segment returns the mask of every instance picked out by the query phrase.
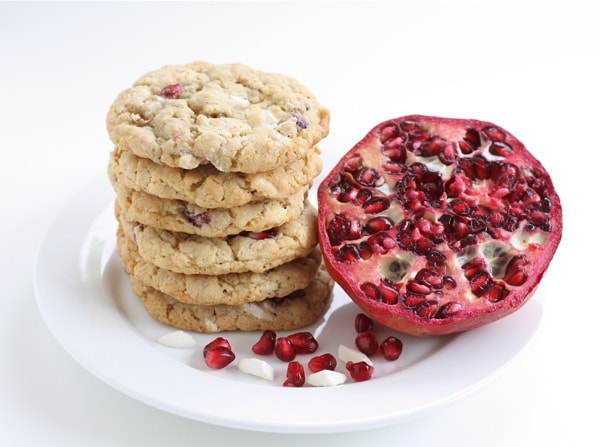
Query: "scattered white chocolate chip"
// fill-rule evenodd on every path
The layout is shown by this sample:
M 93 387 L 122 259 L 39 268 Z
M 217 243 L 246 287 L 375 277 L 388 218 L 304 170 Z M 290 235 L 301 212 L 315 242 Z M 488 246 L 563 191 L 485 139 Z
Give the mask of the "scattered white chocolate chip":
M 190 335 L 183 331 L 179 330 L 174 332 L 169 333 L 162 336 L 156 340 L 162 345 L 174 348 L 192 348 L 196 346 L 196 342 L 194 338 Z
M 370 358 L 361 352 L 355 349 L 348 347 L 344 345 L 339 345 L 338 350 L 338 357 L 343 363 L 347 363 L 349 361 L 355 363 L 364 362 L 373 367 L 373 363 Z
M 334 386 L 339 385 L 345 383 L 347 379 L 346 375 L 340 372 L 325 369 L 312 374 L 307 377 L 307 384 L 318 387 Z
M 274 375 L 275 375 L 273 367 L 266 362 L 262 360 L 254 358 L 244 358 L 239 361 L 238 366 L 240 371 L 250 375 L 253 375 L 266 380 L 274 380 Z

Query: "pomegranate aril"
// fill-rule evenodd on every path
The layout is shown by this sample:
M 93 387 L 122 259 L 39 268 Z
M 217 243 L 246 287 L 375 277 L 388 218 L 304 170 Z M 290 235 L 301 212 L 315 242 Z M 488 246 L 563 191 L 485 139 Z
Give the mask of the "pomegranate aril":
M 430 293 L 431 293 L 432 288 L 427 285 L 415 282 L 416 281 L 410 281 L 406 286 L 407 291 L 411 293 L 411 294 L 422 295 L 426 295 Z
M 371 356 L 376 353 L 379 346 L 379 344 L 375 335 L 372 331 L 368 332 L 362 332 L 358 334 L 355 338 L 355 344 L 359 351 L 368 356 Z
M 276 333 L 271 330 L 265 330 L 261 335 L 258 341 L 252 346 L 252 350 L 255 354 L 260 355 L 269 355 L 273 353 L 275 345 L 276 337 Z
M 360 313 L 356 315 L 354 323 L 355 330 L 357 333 L 373 331 L 374 327 L 374 322 L 372 318 L 363 313 Z
M 190 212 L 186 211 L 183 211 L 184 218 L 195 227 L 201 227 L 206 224 L 210 224 L 212 216 L 209 212 L 196 213 Z
M 329 353 L 325 353 L 314 357 L 309 360 L 308 365 L 309 370 L 314 373 L 320 371 L 324 369 L 331 370 L 335 370 L 337 363 L 336 357 Z
M 474 277 L 470 279 L 471 289 L 474 295 L 479 297 L 483 296 L 492 284 L 492 279 L 488 272 L 483 271 L 479 271 Z
M 283 385 L 293 387 L 302 387 L 305 382 L 305 373 L 303 365 L 297 361 L 290 361 L 287 366 L 286 375 L 286 379 Z
M 296 356 L 296 351 L 287 337 L 278 337 L 275 343 L 274 351 L 276 356 L 282 361 L 287 362 L 294 360 Z
M 225 367 L 231 363 L 235 359 L 235 355 L 232 350 L 226 347 L 219 346 L 208 349 L 204 357 L 205 362 L 208 367 L 214 369 L 221 369 Z
M 367 239 L 367 243 L 370 248 L 371 253 L 385 254 L 390 250 L 396 247 L 396 241 L 386 233 L 381 232 L 375 234 L 371 236 Z M 361 252 L 361 256 L 364 260 L 364 256 Z
M 384 211 L 390 207 L 390 201 L 385 197 L 373 197 L 362 204 L 362 209 L 363 207 L 365 213 L 370 214 L 376 214 Z
M 379 290 L 380 297 L 381 301 L 387 304 L 392 305 L 397 303 L 399 298 L 399 294 L 395 287 L 394 287 L 392 283 L 384 280 L 380 285 Z
M 353 176 L 358 183 L 365 186 L 374 186 L 380 177 L 377 171 L 373 169 L 361 168 L 359 171 L 355 172 Z
M 517 268 L 512 270 L 505 275 L 504 279 L 506 283 L 512 286 L 519 286 L 525 283 L 528 277 L 527 273 L 521 268 Z
M 371 219 L 365 224 L 365 229 L 369 234 L 373 234 L 379 232 L 388 230 L 393 227 L 394 223 L 392 219 L 386 216 L 379 216 Z
M 509 292 L 503 285 L 497 283 L 493 283 L 488 289 L 485 293 L 484 296 L 487 300 L 493 303 L 499 302 L 506 298 Z
M 489 152 L 492 154 L 498 156 L 506 157 L 512 153 L 512 149 L 511 146 L 506 143 L 502 142 L 494 142 L 490 145 Z
M 479 132 L 476 129 L 470 128 L 465 130 L 465 134 L 462 140 L 458 144 L 460 149 L 463 154 L 469 154 L 473 152 L 480 147 L 481 143 Z
M 403 344 L 401 340 L 394 336 L 389 336 L 381 342 L 380 346 L 380 350 L 383 356 L 386 360 L 391 361 L 397 360 L 400 356 L 402 352 L 403 348 Z
M 436 301 L 428 300 L 414 309 L 414 313 L 420 317 L 424 319 L 433 319 L 436 314 L 438 310 L 438 304 Z
M 317 351 L 319 346 L 318 342 L 311 332 L 303 331 L 291 334 L 286 337 L 292 346 L 296 354 L 311 354 Z
M 349 263 L 349 264 L 354 263 L 361 259 L 361 252 L 356 244 L 346 244 L 338 249 L 335 253 L 337 258 L 340 262 Z
M 504 281 L 508 284 L 512 286 L 520 286 L 526 281 L 528 276 L 525 267 L 530 263 L 524 255 L 520 255 L 518 256 L 514 256 L 507 264 L 505 270 Z
M 399 129 L 397 125 L 392 123 L 380 129 L 379 138 L 381 143 L 384 144 L 389 141 L 395 138 L 399 135 Z
M 248 237 L 255 240 L 262 240 L 266 239 L 273 238 L 276 236 L 276 229 L 269 229 L 264 231 L 256 232 L 243 232 L 242 235 L 246 237 Z
M 449 144 L 440 151 L 438 155 L 438 159 L 445 165 L 449 165 L 453 164 L 457 160 L 459 156 L 457 151 L 454 145 Z
M 403 166 L 407 159 L 407 152 L 405 144 L 405 139 L 398 137 L 384 144 L 382 151 L 383 155 L 387 157 L 394 165 L 398 167 Z M 392 172 L 400 172 L 403 170 L 399 168 L 391 168 Z
M 163 87 L 160 93 L 160 95 L 166 98 L 170 99 L 174 99 L 178 97 L 183 91 L 183 87 L 181 84 L 177 83 L 178 84 L 173 84 Z
M 487 126 L 482 129 L 482 133 L 488 140 L 495 141 L 504 141 L 506 138 L 506 134 L 500 129 L 496 127 L 492 126 Z
M 214 348 L 221 347 L 231 350 L 232 350 L 230 343 L 226 338 L 222 337 L 217 337 L 207 344 L 205 346 L 203 349 L 203 355 L 205 358 L 208 352 L 208 351 Z
M 370 365 L 363 361 L 357 363 L 349 361 L 345 366 L 351 377 L 354 381 L 359 382 L 365 381 L 371 379 L 374 371 L 374 367 Z

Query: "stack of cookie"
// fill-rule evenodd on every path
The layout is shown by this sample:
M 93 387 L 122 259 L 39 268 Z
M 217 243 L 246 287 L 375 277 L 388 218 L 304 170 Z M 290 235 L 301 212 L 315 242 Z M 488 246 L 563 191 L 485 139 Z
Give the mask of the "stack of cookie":
M 108 112 L 107 129 L 114 146 L 109 163 L 109 176 L 116 193 L 115 212 L 118 222 L 117 245 L 133 290 L 156 320 L 178 328 L 200 332 L 215 332 L 229 330 L 288 330 L 311 324 L 321 316 L 329 303 L 333 282 L 322 266 L 317 237 L 316 208 L 307 200 L 307 192 L 323 166 L 317 143 L 328 134 L 329 114 L 306 88 L 290 77 L 260 71 L 238 64 L 221 65 L 195 62 L 190 64 L 166 66 L 143 76 L 115 99 Z

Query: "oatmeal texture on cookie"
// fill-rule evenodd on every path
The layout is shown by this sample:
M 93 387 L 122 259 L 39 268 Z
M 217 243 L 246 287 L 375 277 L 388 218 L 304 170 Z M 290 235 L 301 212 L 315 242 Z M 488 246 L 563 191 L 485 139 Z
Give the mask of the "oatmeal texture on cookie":
M 201 165 L 211 164 L 221 171 L 253 173 L 267 171 L 303 158 L 308 150 L 329 133 L 329 111 L 319 103 L 308 89 L 291 77 L 275 73 L 262 72 L 240 64 L 212 64 L 199 61 L 180 65 L 168 65 L 142 76 L 129 88 L 120 93 L 110 107 L 107 117 L 107 128 L 110 138 L 118 147 L 167 166 L 191 169 Z

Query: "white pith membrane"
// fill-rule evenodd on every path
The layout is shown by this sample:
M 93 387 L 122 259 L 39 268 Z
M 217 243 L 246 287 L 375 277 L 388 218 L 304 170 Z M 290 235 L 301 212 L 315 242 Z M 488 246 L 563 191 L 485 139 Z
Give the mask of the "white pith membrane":
M 502 300 L 522 284 L 508 284 L 505 280 L 508 275 L 507 267 L 513 259 L 524 259 L 525 271 L 530 263 L 528 258 L 540 252 L 549 240 L 549 233 L 521 217 L 517 226 L 509 230 L 486 224 L 486 230 L 474 233 L 477 242 L 454 250 L 450 249 L 445 241 L 432 244 L 433 248 L 442 252 L 445 257 L 445 276 L 449 276 L 456 281 L 455 292 L 460 291 L 463 300 L 470 302 L 471 307 L 486 307 Z M 382 165 L 391 163 L 374 144 L 383 144 L 374 138 L 362 147 L 358 145 L 350 157 L 345 159 L 346 165 L 339 171 L 352 176 L 357 172 L 372 169 L 380 175 L 372 186 L 361 186 L 355 177 L 351 182 L 357 181 L 357 188 L 372 189 L 374 196 L 384 196 L 390 200 L 390 205 L 384 210 L 369 215 L 362 206 L 352 203 L 358 192 L 348 193 L 352 197 L 337 201 L 333 189 L 344 182 L 339 175 L 327 185 L 330 193 L 324 196 L 331 214 L 326 225 L 330 224 L 334 216 L 343 216 L 351 222 L 349 233 L 357 233 L 375 216 L 389 218 L 393 223 L 392 229 L 380 231 L 389 234 L 396 240 L 398 224 L 406 218 L 415 220 L 415 216 L 407 214 L 395 196 L 397 181 L 403 177 L 385 173 Z M 377 257 L 378 268 L 374 269 L 374 262 L 366 254 L 366 259 L 351 253 L 348 257 L 338 254 L 346 249 L 365 245 L 376 232 L 340 241 L 330 241 L 334 255 L 342 257 L 336 262 L 360 272 L 354 275 L 361 288 L 368 282 L 378 287 L 391 284 L 399 293 L 398 306 L 402 303 L 402 294 L 421 295 L 416 292 L 407 292 L 406 284 L 414 283 L 418 272 L 429 267 L 426 256 L 397 246 L 380 254 L 370 253 Z M 428 219 L 434 224 L 442 222 L 442 215 L 460 215 L 451 211 L 447 207 L 455 200 L 467 198 L 472 209 L 482 209 L 508 211 L 508 202 L 502 199 L 513 191 L 496 187 L 495 180 L 471 178 L 472 184 L 457 197 L 449 198 L 445 191 L 440 197 L 441 207 L 427 207 L 416 214 Z M 468 268 L 469 262 L 484 259 L 486 268 L 495 285 L 506 290 L 501 298 L 486 300 L 471 291 L 473 278 L 466 279 L 464 269 Z M 419 156 L 407 149 L 404 165 L 409 166 L 421 163 L 441 177 L 445 189 L 446 183 L 456 172 L 457 164 L 446 165 L 436 156 Z M 502 162 L 506 157 L 490 153 L 491 141 L 479 130 L 481 144 L 470 154 L 461 153 L 457 148 L 459 159 L 463 159 L 483 156 L 489 162 Z M 465 134 L 465 129 L 444 125 L 435 127 L 428 135 L 444 137 L 449 142 L 459 142 Z M 443 287 L 421 293 L 428 296 L 434 293 L 438 308 L 453 302 Z M 526 177 L 539 177 L 527 167 L 517 166 Z M 445 318 L 450 315 L 423 314 L 422 318 Z M 454 317 L 463 310 L 460 304 L 451 308 Z M 546 212 L 545 217 L 550 218 L 550 212 Z M 428 124 L 420 123 L 425 129 Z

